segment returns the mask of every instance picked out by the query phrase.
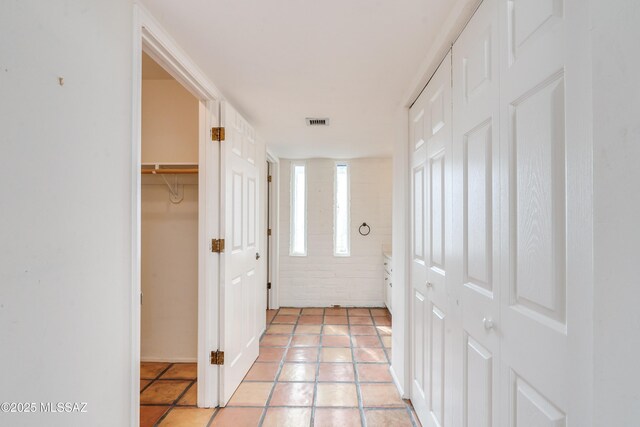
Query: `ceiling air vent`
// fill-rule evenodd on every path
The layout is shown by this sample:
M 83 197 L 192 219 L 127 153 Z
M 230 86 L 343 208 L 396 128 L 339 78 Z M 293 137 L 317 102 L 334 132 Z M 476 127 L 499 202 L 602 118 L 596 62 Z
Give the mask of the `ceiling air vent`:
M 328 126 L 329 124 L 329 119 L 327 118 L 306 118 L 306 122 L 308 126 Z

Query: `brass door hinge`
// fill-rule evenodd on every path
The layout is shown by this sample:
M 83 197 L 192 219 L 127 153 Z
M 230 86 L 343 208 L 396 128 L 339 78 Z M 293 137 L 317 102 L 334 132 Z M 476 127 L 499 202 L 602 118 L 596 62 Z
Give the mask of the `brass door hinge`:
M 211 251 L 215 253 L 220 253 L 224 252 L 225 246 L 225 240 L 223 239 L 212 239 Z
M 267 180 L 268 182 L 272 182 L 272 176 L 270 175 L 268 175 L 268 179 Z
M 224 351 L 221 351 L 217 350 L 215 351 L 211 351 L 210 358 L 210 363 L 213 365 L 223 365 L 224 363 Z
M 225 128 L 223 127 L 213 127 L 211 130 L 211 137 L 213 141 L 224 141 L 225 139 Z

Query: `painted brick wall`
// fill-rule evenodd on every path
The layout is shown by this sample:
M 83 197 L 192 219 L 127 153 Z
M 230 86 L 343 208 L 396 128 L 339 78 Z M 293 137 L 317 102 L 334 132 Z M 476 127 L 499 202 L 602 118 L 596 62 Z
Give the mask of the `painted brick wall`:
M 290 211 L 291 191 L 290 184 L 291 160 L 280 160 L 280 306 L 328 306 L 337 304 L 345 306 L 384 306 L 384 295 L 382 261 L 382 250 L 391 246 L 392 213 L 392 159 L 376 159 L 350 159 L 351 211 L 351 257 L 333 257 L 334 197 L 335 161 L 330 159 L 306 159 L 307 187 L 307 257 L 289 257 L 290 235 Z M 364 221 L 371 226 L 371 233 L 366 237 L 360 236 L 358 228 Z

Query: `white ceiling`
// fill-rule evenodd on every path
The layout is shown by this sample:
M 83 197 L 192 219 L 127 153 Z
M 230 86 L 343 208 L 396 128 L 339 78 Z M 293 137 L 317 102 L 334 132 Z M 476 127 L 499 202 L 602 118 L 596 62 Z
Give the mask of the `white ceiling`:
M 397 135 L 397 114 L 420 66 L 453 6 L 454 0 L 236 0 L 141 0 L 144 4 L 238 110 L 242 112 L 276 154 L 286 158 L 306 158 L 319 157 L 342 158 L 387 156 L 391 154 L 393 138 Z M 330 127 L 306 127 L 305 117 L 330 117 Z

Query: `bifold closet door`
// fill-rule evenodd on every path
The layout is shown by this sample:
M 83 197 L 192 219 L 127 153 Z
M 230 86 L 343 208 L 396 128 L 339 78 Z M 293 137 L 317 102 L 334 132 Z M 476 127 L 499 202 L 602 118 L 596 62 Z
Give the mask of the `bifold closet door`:
M 518 426 L 565 426 L 570 388 L 568 384 L 568 329 L 574 334 L 582 325 L 567 326 L 567 262 L 573 259 L 568 247 L 579 247 L 580 242 L 567 242 L 567 209 L 580 203 L 579 194 L 567 194 L 565 127 L 565 13 L 563 0 L 499 0 L 501 28 L 501 124 L 503 191 L 505 195 L 502 213 L 502 231 L 505 236 L 504 247 L 508 255 L 504 260 L 506 273 L 502 285 L 501 305 L 502 313 L 497 329 L 502 339 L 501 358 L 503 366 L 503 420 Z
M 567 387 L 566 261 L 567 257 L 566 230 L 564 73 L 563 2 L 552 0 L 484 0 L 453 48 L 454 126 L 454 252 L 461 250 L 460 300 L 462 308 L 462 393 L 464 426 L 562 426 L 566 425 Z
M 454 173 L 453 197 L 454 203 L 454 250 L 457 256 L 451 278 L 458 290 L 462 313 L 461 362 L 458 368 L 460 381 L 457 394 L 462 403 L 462 425 L 478 427 L 499 426 L 500 390 L 500 346 L 501 328 L 500 307 L 502 287 L 500 248 L 501 244 L 500 205 L 501 201 L 500 164 L 499 53 L 498 0 L 484 0 L 453 47 Z
M 452 332 L 447 279 L 451 234 L 451 59 L 447 56 L 427 87 L 412 107 L 410 113 L 411 198 L 412 202 L 411 228 L 412 232 L 411 268 L 412 300 L 412 400 L 423 426 L 441 426 L 450 424 L 447 420 L 452 412 L 447 393 L 452 372 L 451 353 Z

